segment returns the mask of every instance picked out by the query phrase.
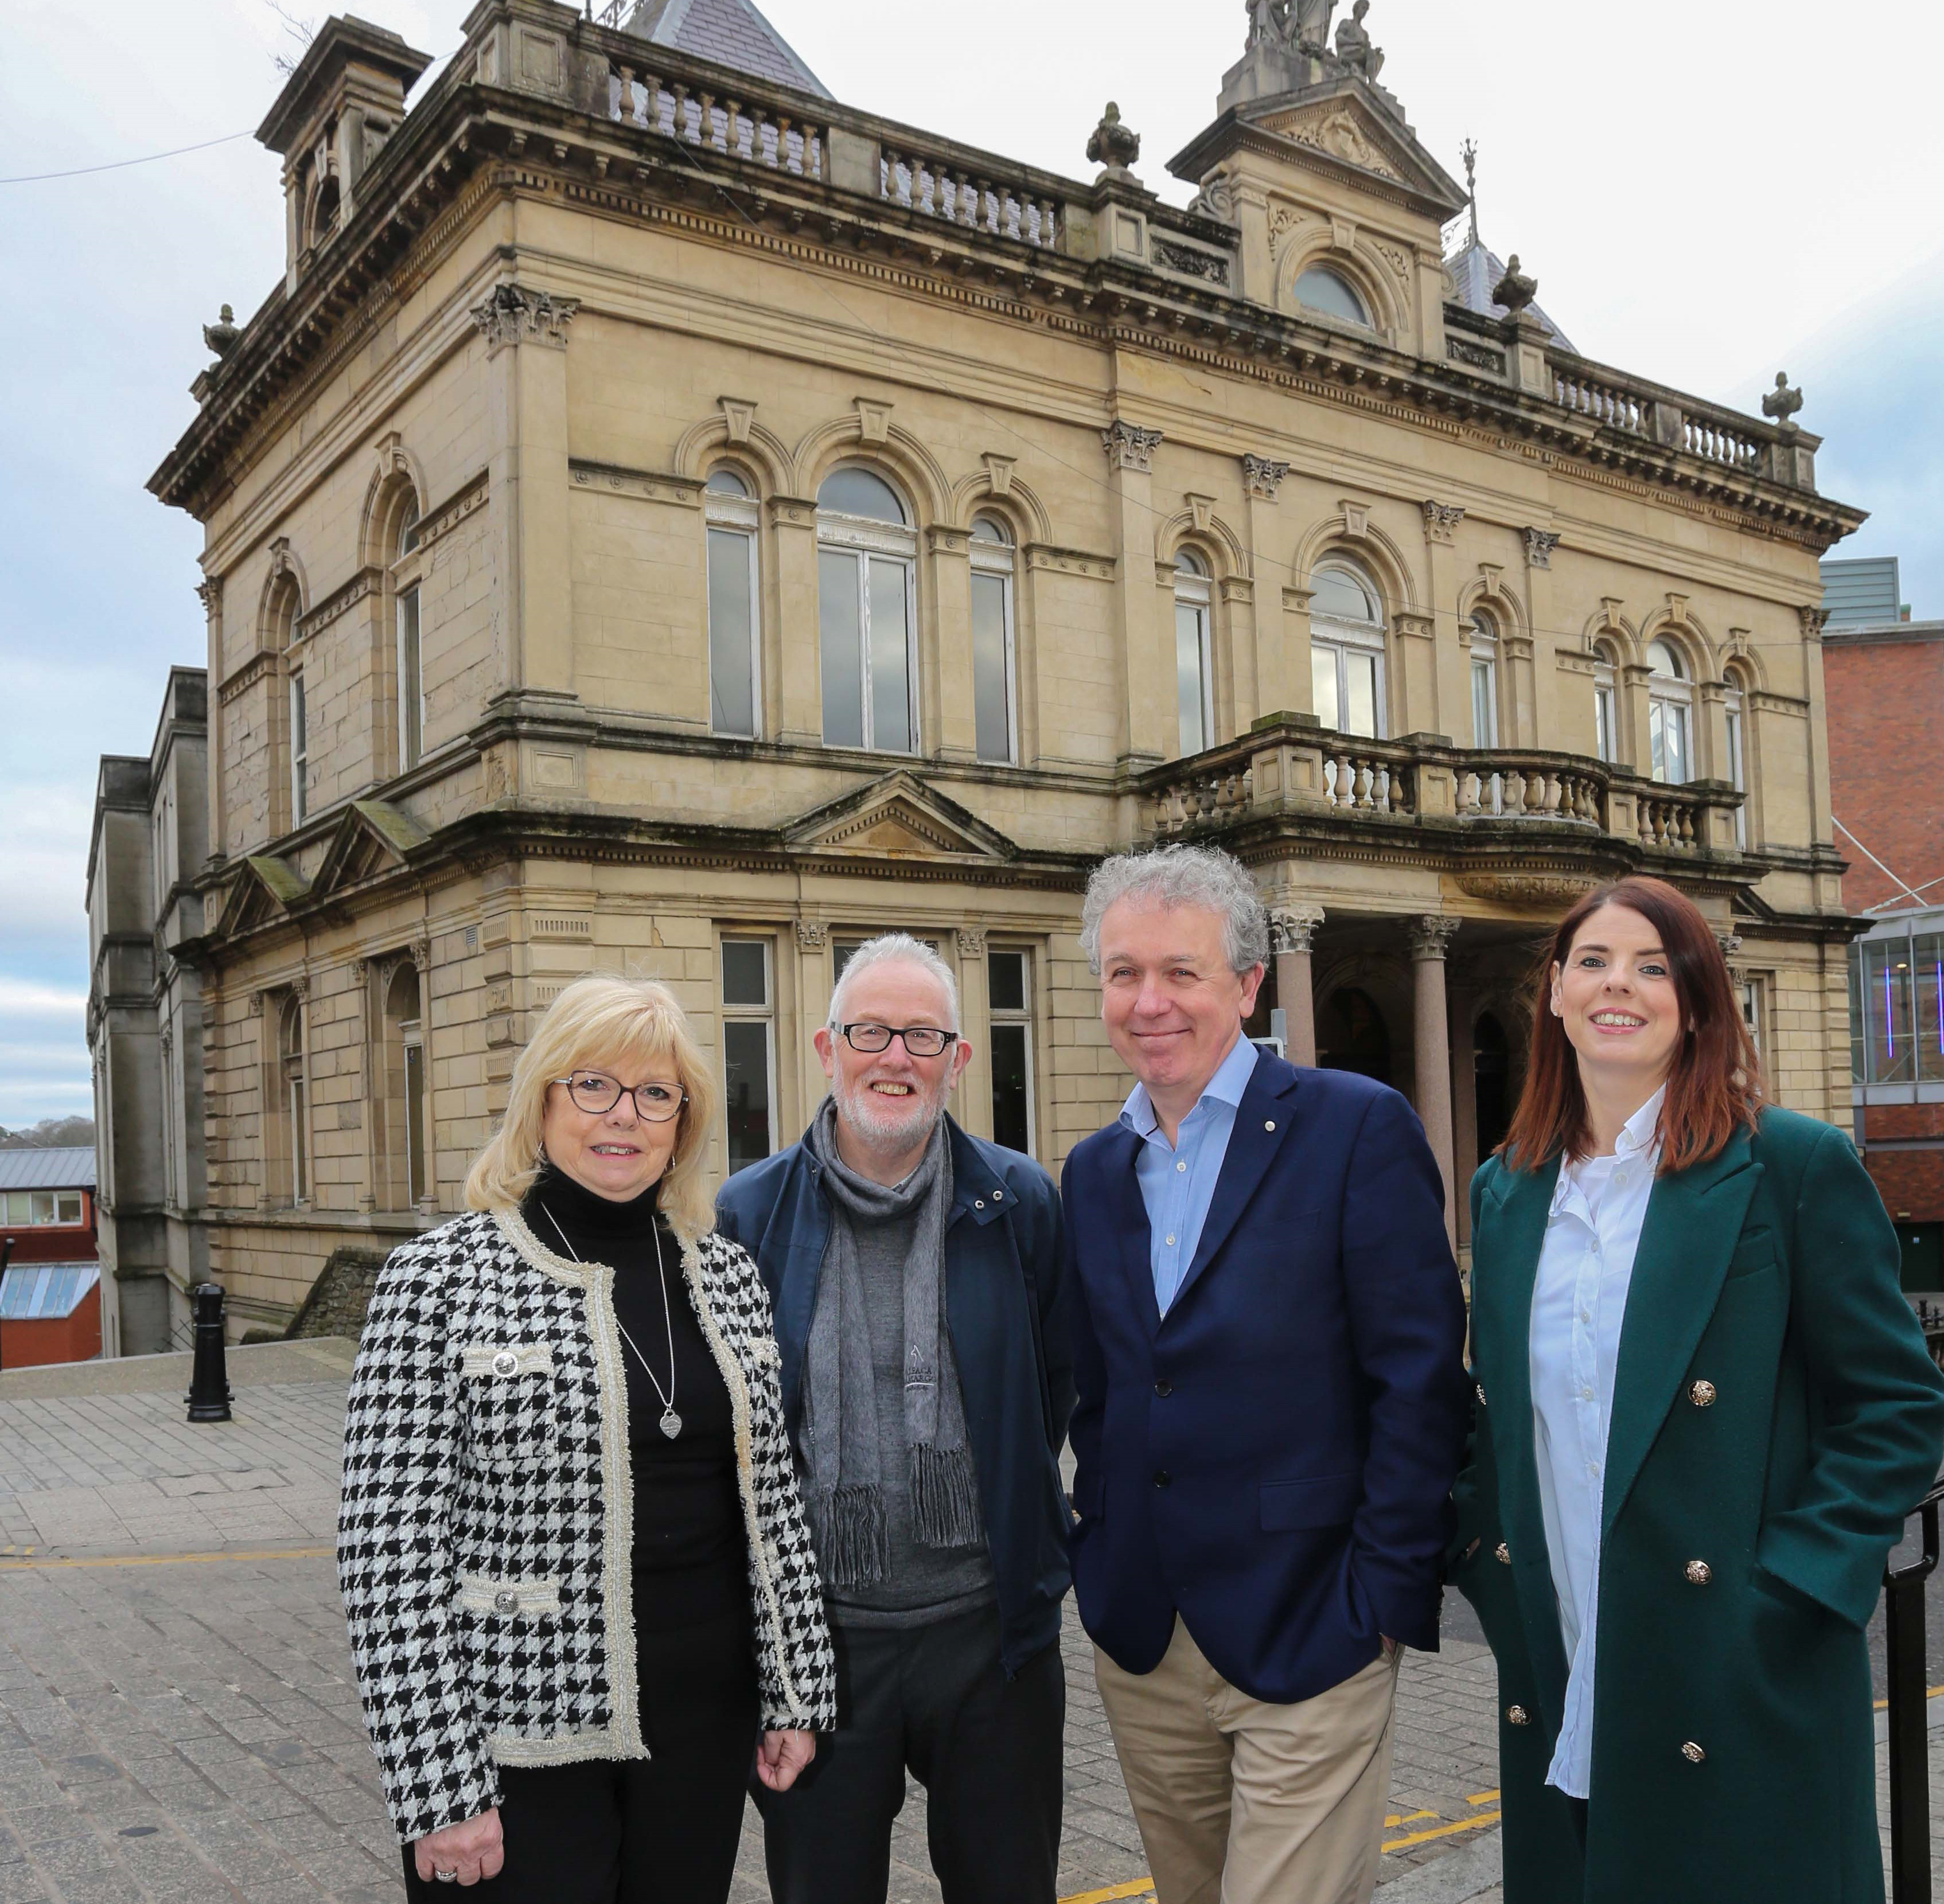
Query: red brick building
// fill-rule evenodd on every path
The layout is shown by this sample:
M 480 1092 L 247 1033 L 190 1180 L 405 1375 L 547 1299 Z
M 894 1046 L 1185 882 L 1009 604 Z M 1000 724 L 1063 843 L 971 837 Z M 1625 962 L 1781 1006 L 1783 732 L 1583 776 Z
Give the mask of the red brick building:
M 1850 864 L 1842 886 L 1847 907 L 1879 921 L 1852 949 L 1853 1073 L 1858 1144 L 1903 1242 L 1905 1288 L 1912 1294 L 1944 1293 L 1944 803 L 1927 791 L 1944 739 L 1944 622 L 1900 620 L 1891 616 L 1826 629 L 1823 642 L 1832 807 L 1838 846 Z
M 49 1148 L 0 1151 L 0 1368 L 91 1359 L 101 1350 L 100 1273 L 95 1210 L 96 1159 L 93 1149 Z

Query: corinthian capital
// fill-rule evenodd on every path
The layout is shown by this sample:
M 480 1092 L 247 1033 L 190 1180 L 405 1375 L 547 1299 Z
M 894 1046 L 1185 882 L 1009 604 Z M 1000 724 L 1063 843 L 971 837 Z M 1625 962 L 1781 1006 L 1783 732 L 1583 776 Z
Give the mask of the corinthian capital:
M 1153 453 L 1164 439 L 1163 431 L 1143 428 L 1118 419 L 1101 435 L 1103 447 L 1112 468 L 1146 472 L 1151 471 Z
M 1407 922 L 1406 931 L 1413 960 L 1442 961 L 1446 958 L 1450 944 L 1460 928 L 1460 920 L 1444 915 L 1421 915 Z
M 1272 952 L 1278 956 L 1296 954 L 1309 954 L 1313 950 L 1315 934 L 1325 918 L 1324 910 L 1319 906 L 1303 904 L 1272 909 L 1268 916 Z
M 548 292 L 533 290 L 513 282 L 497 285 L 487 300 L 470 309 L 469 315 L 489 345 L 489 357 L 503 347 L 532 342 L 561 349 L 566 348 L 568 327 L 580 307 L 579 299 L 556 298 Z

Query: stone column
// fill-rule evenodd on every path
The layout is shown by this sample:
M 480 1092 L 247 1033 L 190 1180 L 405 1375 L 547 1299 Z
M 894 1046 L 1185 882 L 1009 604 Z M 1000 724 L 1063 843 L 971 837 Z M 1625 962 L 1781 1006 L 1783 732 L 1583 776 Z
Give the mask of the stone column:
M 1466 737 L 1460 745 L 1476 745 L 1471 724 L 1469 626 L 1460 622 L 1457 611 L 1460 588 L 1455 539 L 1466 514 L 1465 508 L 1427 498 L 1422 505 L 1429 587 L 1427 625 L 1422 631 L 1429 641 L 1428 680 L 1421 681 L 1408 674 L 1397 705 L 1400 734 L 1421 729 Z M 1401 614 L 1396 618 L 1400 637 L 1420 631 Z M 1398 646 L 1401 660 L 1408 651 L 1401 640 Z
M 795 1059 L 799 1085 L 799 1107 L 802 1124 L 806 1127 L 829 1088 L 812 1042 L 815 1031 L 823 1025 L 829 1012 L 833 988 L 828 925 L 823 921 L 800 920 L 795 923 L 795 935 L 798 954 L 796 994 L 798 1008 Z M 780 1078 L 785 1062 L 780 1050 L 777 1067 Z
M 992 1083 L 989 996 L 986 961 L 986 934 L 983 926 L 958 927 L 956 933 L 960 1002 L 960 1031 L 973 1046 L 972 1056 L 957 1086 L 953 1112 L 964 1127 L 974 1135 L 989 1140 L 992 1135 Z
M 1470 1227 L 1469 1192 L 1471 1179 L 1479 1165 L 1475 1040 L 1476 999 L 1469 990 L 1454 988 L 1449 997 L 1453 1021 L 1450 1072 L 1453 1097 L 1454 1196 L 1453 1212 L 1459 1246 L 1469 1246 Z
M 1447 1233 L 1456 1241 L 1453 1171 L 1453 1116 L 1450 1043 L 1445 984 L 1445 963 L 1448 947 L 1461 922 L 1443 915 L 1420 915 L 1407 923 L 1415 980 L 1414 1040 L 1416 1107 L 1443 1178 Z
M 764 570 L 772 613 L 764 618 L 764 730 L 786 743 L 815 746 L 822 743 L 819 560 L 814 499 L 778 496 L 767 503 L 770 535 Z
M 1278 1004 L 1284 1014 L 1287 1057 L 1290 1064 L 1313 1068 L 1317 1059 L 1312 958 L 1315 935 L 1326 915 L 1321 907 L 1305 904 L 1274 909 L 1269 914 Z
M 1109 465 L 1110 509 L 1114 535 L 1117 644 L 1123 659 L 1124 702 L 1121 710 L 1121 755 L 1140 766 L 1158 762 L 1178 754 L 1172 614 L 1167 619 L 1165 643 L 1156 616 L 1157 575 L 1154 554 L 1155 511 L 1152 503 L 1152 459 L 1163 434 L 1117 419 L 1100 437 Z
M 469 313 L 486 345 L 492 485 L 501 517 L 506 571 L 500 585 L 512 638 L 509 686 L 571 695 L 574 683 L 567 364 L 568 336 L 580 301 L 504 281 Z
M 969 533 L 950 526 L 935 526 L 925 531 L 933 627 L 925 633 L 936 637 L 923 643 L 927 662 L 920 683 L 924 709 L 921 750 L 932 757 L 968 763 L 977 760 Z

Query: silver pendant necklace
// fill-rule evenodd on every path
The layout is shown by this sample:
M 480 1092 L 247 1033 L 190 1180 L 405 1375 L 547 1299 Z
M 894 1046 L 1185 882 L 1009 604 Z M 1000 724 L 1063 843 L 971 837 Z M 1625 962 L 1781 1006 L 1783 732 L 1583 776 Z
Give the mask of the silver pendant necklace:
M 650 1364 L 617 1316 L 614 1323 L 627 1347 L 632 1352 L 664 1405 L 658 1424 L 665 1436 L 672 1440 L 679 1436 L 683 1425 L 681 1418 L 674 1408 L 675 1360 L 673 1351 L 672 1317 L 660 1226 L 653 1224 L 660 1286 L 663 1294 L 670 1369 L 669 1382 L 666 1391 Z M 543 1202 L 540 1206 L 570 1256 L 577 1264 L 582 1263 L 551 1209 Z

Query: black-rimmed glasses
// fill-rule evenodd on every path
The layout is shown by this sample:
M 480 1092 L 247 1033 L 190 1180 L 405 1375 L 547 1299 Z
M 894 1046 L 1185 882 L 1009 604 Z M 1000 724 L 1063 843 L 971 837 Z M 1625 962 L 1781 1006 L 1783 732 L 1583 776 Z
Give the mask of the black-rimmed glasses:
M 840 1029 L 847 1042 L 861 1053 L 874 1054 L 886 1051 L 894 1038 L 903 1039 L 907 1052 L 914 1058 L 930 1058 L 942 1055 L 956 1040 L 958 1033 L 937 1027 L 922 1025 L 897 1027 L 866 1021 L 842 1025 Z
M 589 1115 L 601 1115 L 613 1109 L 629 1089 L 613 1077 L 597 1072 L 577 1070 L 568 1076 L 549 1080 L 565 1087 L 575 1107 Z M 633 1088 L 632 1093 L 638 1115 L 645 1121 L 657 1123 L 669 1122 L 679 1114 L 687 1094 L 668 1085 L 651 1082 Z

